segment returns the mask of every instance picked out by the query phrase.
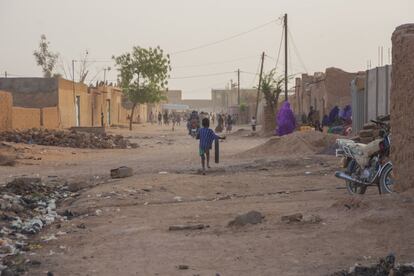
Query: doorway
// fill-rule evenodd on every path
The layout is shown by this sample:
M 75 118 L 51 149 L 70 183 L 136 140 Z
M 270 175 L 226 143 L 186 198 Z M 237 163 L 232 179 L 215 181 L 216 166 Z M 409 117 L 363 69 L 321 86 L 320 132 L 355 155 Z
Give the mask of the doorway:
M 107 116 L 107 126 L 109 127 L 111 124 L 111 111 L 110 113 L 111 109 L 110 100 L 108 99 L 106 100 Z
M 75 101 L 75 110 L 76 122 L 76 126 L 79 127 L 80 125 L 80 96 L 76 96 Z

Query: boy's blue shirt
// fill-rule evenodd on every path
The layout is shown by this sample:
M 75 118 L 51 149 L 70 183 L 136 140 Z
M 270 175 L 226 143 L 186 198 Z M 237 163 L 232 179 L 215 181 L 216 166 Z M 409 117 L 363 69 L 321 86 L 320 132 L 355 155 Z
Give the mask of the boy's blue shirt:
M 204 127 L 200 129 L 198 134 L 200 142 L 199 143 L 199 147 L 200 149 L 207 150 L 212 148 L 212 144 L 214 140 L 219 139 L 219 136 L 216 135 L 212 129 L 205 127 Z

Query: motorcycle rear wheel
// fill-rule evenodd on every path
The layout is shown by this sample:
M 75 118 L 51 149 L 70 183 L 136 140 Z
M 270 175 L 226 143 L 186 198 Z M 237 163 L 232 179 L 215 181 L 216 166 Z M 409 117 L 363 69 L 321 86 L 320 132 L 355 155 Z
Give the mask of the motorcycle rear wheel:
M 346 181 L 346 186 L 348 193 L 352 195 L 356 195 L 365 194 L 367 187 L 365 186 L 360 185 L 355 182 L 350 181 Z M 360 173 L 361 169 L 360 167 L 355 160 L 351 160 L 348 165 L 346 171 L 347 174 L 353 177 L 354 177 Z
M 388 193 L 393 193 L 394 191 L 394 185 L 395 179 L 394 175 L 392 171 L 393 169 L 392 165 L 388 166 L 387 166 L 382 173 L 380 179 L 380 185 L 381 193 L 385 194 Z

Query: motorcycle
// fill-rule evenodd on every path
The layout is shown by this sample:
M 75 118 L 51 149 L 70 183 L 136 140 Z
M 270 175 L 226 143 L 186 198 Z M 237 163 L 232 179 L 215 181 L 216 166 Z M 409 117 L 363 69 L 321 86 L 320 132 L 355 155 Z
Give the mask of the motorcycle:
M 389 158 L 391 142 L 390 129 L 388 125 L 380 121 L 370 120 L 380 127 L 380 139 L 377 139 L 367 144 L 356 143 L 355 141 L 347 139 L 337 139 L 336 143 L 339 147 L 336 151 L 336 157 L 342 157 L 342 166 L 345 170 L 336 172 L 335 176 L 346 181 L 346 188 L 350 194 L 364 194 L 369 186 L 377 186 L 380 194 L 385 193 L 392 193 L 394 184 L 393 169 L 392 163 Z
M 196 138 L 198 131 L 198 127 L 195 126 L 195 124 L 192 124 L 190 132 L 190 135 L 194 138 Z
M 189 119 L 187 123 L 187 127 L 190 135 L 194 138 L 196 138 L 198 131 L 200 127 L 200 120 L 198 115 L 196 112 L 192 112 Z

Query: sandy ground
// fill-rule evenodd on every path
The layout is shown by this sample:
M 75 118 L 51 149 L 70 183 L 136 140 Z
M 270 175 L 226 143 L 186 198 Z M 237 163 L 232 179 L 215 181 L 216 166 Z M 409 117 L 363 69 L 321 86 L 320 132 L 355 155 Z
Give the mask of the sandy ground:
M 36 237 L 40 248 L 31 252 L 26 258 L 42 262 L 39 266 L 33 266 L 27 275 L 45 275 L 49 270 L 56 275 L 276 275 L 326 275 L 358 263 L 369 264 L 393 251 L 401 263 L 414 261 L 414 197 L 410 194 L 378 195 L 376 188 L 370 188 L 369 193 L 361 197 L 353 197 L 346 194 L 343 182 L 332 177 L 338 162 L 334 156 L 310 154 L 303 155 L 293 147 L 293 155 L 278 155 L 276 151 L 261 155 L 240 154 L 266 142 L 267 138 L 246 136 L 247 131 L 241 131 L 228 137 L 221 145 L 221 163 L 215 164 L 205 177 L 199 174 L 200 162 L 197 152 L 197 142 L 187 135 L 183 127 L 173 132 L 167 127 L 140 125 L 131 132 L 124 129 L 110 130 L 124 135 L 140 145 L 139 149 L 117 150 L 89 150 L 20 145 L 26 153 L 42 160 L 20 160 L 16 167 L 0 167 L 0 183 L 18 175 L 39 175 L 46 178 L 56 176 L 79 184 L 82 189 L 79 197 L 62 203 L 60 211 L 70 210 L 77 215 L 73 219 L 51 226 Z M 240 227 L 228 227 L 228 223 L 237 215 L 252 210 L 260 211 L 265 217 L 264 223 Z M 134 176 L 119 180 L 109 180 L 109 170 L 122 165 L 134 168 Z M 317 217 L 322 220 L 287 224 L 281 221 L 281 216 L 301 212 L 305 218 Z M 210 227 L 200 230 L 168 231 L 170 225 L 201 223 Z M 58 240 L 43 242 L 40 237 L 56 234 Z M 188 269 L 179 269 L 178 265 L 187 265 Z

